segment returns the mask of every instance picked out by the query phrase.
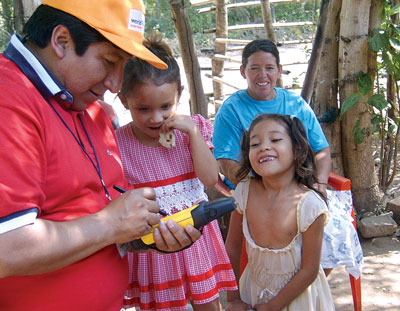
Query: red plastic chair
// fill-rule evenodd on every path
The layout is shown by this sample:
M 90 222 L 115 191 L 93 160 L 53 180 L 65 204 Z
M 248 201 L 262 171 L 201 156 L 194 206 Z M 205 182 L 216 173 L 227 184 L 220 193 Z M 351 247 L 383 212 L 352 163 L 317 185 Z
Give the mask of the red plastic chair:
M 353 299 L 354 311 L 362 311 L 361 286 L 361 276 L 357 279 L 349 273 L 349 275 Z M 351 180 L 332 172 L 331 172 L 329 176 L 328 183 L 331 187 L 338 191 L 351 190 Z M 240 273 L 243 272 L 247 264 L 247 255 L 245 247 L 245 241 L 244 241 L 241 255 L 240 268 Z M 216 186 L 217 190 L 226 196 L 230 196 L 231 192 L 220 178 Z M 354 209 L 352 211 L 353 225 L 357 231 L 356 219 Z
M 357 280 L 353 275 L 349 274 L 350 281 L 353 299 L 354 311 L 361 311 L 362 309 L 361 281 L 361 275 Z M 339 191 L 351 190 L 351 183 L 350 179 L 348 179 L 335 173 L 331 172 L 328 180 L 328 184 L 336 190 Z M 351 215 L 353 219 L 353 224 L 356 230 L 357 230 L 356 218 L 355 213 L 353 208 Z

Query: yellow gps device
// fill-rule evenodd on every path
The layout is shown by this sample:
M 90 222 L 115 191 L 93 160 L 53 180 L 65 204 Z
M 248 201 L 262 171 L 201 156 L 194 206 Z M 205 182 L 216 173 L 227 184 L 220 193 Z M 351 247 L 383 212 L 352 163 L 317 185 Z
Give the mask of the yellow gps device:
M 174 221 L 184 228 L 188 225 L 191 225 L 197 229 L 198 229 L 206 225 L 212 221 L 233 211 L 236 207 L 235 200 L 231 197 L 226 198 L 221 198 L 210 201 L 203 201 L 191 207 L 174 214 L 161 218 L 161 221 L 167 222 L 170 219 Z M 141 250 L 151 248 L 154 246 L 153 230 L 159 226 L 154 224 L 152 232 L 139 239 L 129 242 L 130 246 L 137 250 Z

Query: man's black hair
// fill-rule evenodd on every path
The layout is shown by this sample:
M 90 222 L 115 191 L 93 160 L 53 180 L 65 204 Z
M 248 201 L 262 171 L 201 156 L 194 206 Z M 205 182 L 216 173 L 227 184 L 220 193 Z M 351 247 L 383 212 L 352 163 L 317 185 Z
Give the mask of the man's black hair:
M 82 56 L 86 51 L 91 43 L 109 41 L 97 31 L 84 22 L 69 14 L 46 5 L 40 5 L 34 12 L 24 26 L 23 32 L 27 40 L 32 40 L 39 48 L 44 48 L 49 44 L 53 30 L 56 26 L 61 25 L 65 26 L 69 31 L 75 46 L 75 51 L 77 55 Z

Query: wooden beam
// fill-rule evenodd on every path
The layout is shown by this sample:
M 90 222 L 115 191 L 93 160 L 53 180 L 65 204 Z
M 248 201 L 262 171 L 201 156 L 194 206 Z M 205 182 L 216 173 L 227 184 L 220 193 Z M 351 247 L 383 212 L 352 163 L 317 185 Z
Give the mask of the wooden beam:
M 220 38 L 216 38 L 215 41 L 217 43 L 224 43 L 234 45 L 245 45 L 249 43 L 254 40 L 244 40 L 236 39 Z M 286 45 L 305 43 L 310 43 L 314 42 L 310 39 L 311 40 L 296 40 L 277 42 L 277 46 Z
M 240 69 L 239 67 L 224 67 L 224 71 L 236 71 Z M 202 72 L 203 71 L 212 71 L 212 67 L 204 66 L 200 68 Z
M 215 41 L 215 43 L 221 43 L 237 45 L 245 45 L 251 42 L 253 40 L 246 40 L 236 39 L 220 38 L 216 38 Z
M 237 3 L 228 4 L 226 5 L 227 9 L 237 8 L 251 6 L 260 5 L 261 1 L 257 1 L 252 1 Z M 309 2 L 309 0 L 270 0 L 269 2 L 272 4 L 284 3 L 291 2 Z M 198 6 L 210 3 L 212 3 L 215 1 L 203 0 L 194 0 L 190 1 L 192 6 Z M 211 12 L 216 10 L 215 6 L 210 7 L 202 8 L 196 10 L 200 13 L 206 13 Z M 196 4 L 198 3 L 196 2 L 200 3 L 202 4 Z M 196 3 L 191 3 L 194 2 Z
M 218 77 L 216 77 L 206 73 L 205 76 L 212 79 L 214 81 L 218 83 L 224 84 L 233 88 L 237 90 L 240 90 L 241 88 L 231 84 L 229 82 L 225 81 L 222 79 Z
M 241 59 L 237 58 L 234 58 L 226 56 L 224 55 L 216 54 L 210 58 L 214 59 L 223 60 L 229 62 L 241 64 L 242 63 Z M 282 66 L 286 66 L 301 65 L 308 64 L 308 62 L 302 62 L 298 61 L 300 62 L 281 63 Z M 234 68 L 230 69 L 233 70 L 233 69 Z M 239 69 L 238 67 L 237 69 Z
M 278 23 L 273 23 L 272 27 L 277 28 L 286 28 L 291 27 L 308 26 L 312 26 L 316 25 L 316 22 L 298 22 Z M 255 29 L 264 29 L 264 25 L 265 24 L 262 23 L 258 24 L 247 24 L 231 26 L 228 26 L 228 31 L 244 30 Z M 215 33 L 217 29 L 213 28 L 209 29 L 203 30 L 204 35 L 205 34 L 210 33 Z
M 191 0 L 190 3 L 191 6 L 199 6 L 211 3 L 213 3 L 216 1 L 212 0 Z
M 242 63 L 241 59 L 234 58 L 219 54 L 215 54 L 212 58 L 213 59 L 222 60 L 230 62 L 237 63 L 241 64 Z

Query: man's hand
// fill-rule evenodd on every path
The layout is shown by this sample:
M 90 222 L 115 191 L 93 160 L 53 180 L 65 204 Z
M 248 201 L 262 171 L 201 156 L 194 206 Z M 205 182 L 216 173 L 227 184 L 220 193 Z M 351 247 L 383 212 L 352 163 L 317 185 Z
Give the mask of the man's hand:
M 111 236 L 110 235 L 111 243 L 109 244 L 128 242 L 139 238 L 151 232 L 152 230 L 152 226 L 158 224 L 160 221 L 160 217 L 158 213 L 159 207 L 155 199 L 155 191 L 151 188 L 139 188 L 141 189 L 131 190 L 126 192 L 122 195 L 111 202 L 101 211 L 98 214 L 102 219 L 105 225 L 109 227 Z
M 155 193 L 153 188 L 141 188 L 140 189 L 132 190 L 126 192 L 118 198 L 114 199 L 104 210 L 98 213 L 106 215 L 104 219 L 110 227 L 113 233 L 113 243 L 123 243 L 138 239 L 152 231 L 154 225 L 160 225 L 154 231 L 154 238 L 157 248 L 162 251 L 172 252 L 181 250 L 185 247 L 190 245 L 202 235 L 198 230 L 191 226 L 184 228 L 180 227 L 176 222 L 169 220 L 167 224 L 163 221 L 160 221 L 159 211 L 159 207 L 155 199 Z
M 169 219 L 166 223 L 160 220 L 159 227 L 154 230 L 154 238 L 156 245 L 157 249 L 162 251 L 171 252 L 178 251 L 190 245 L 198 239 L 199 239 L 201 235 L 200 231 L 196 229 L 193 226 L 187 225 L 184 229 L 175 222 Z

